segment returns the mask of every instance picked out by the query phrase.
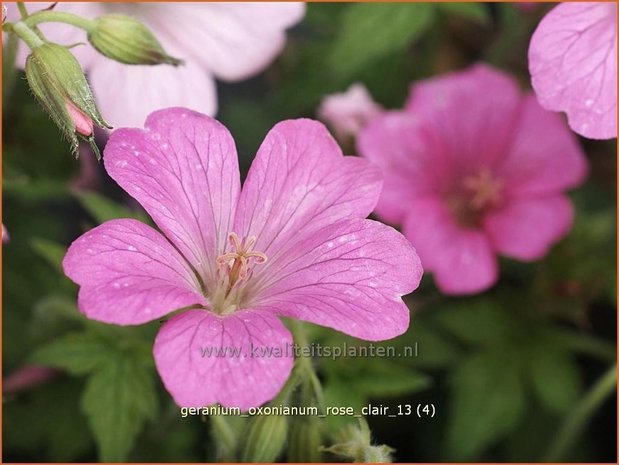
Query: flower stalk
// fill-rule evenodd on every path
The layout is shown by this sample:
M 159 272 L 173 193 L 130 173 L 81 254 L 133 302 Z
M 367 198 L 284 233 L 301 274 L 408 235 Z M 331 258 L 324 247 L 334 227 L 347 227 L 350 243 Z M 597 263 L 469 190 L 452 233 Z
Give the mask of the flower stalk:
M 617 381 L 617 367 L 616 364 L 609 368 L 571 411 L 552 442 L 543 460 L 545 462 L 557 462 L 564 458 L 565 454 L 569 447 L 575 443 L 577 436 L 598 409 L 609 396 L 616 391 Z

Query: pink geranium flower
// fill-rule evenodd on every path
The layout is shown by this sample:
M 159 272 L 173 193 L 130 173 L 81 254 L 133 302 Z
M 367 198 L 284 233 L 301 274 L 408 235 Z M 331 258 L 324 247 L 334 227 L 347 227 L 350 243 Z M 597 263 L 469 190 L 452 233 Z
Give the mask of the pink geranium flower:
M 285 30 L 303 19 L 304 3 L 186 3 L 178 2 L 144 3 L 62 2 L 55 6 L 55 10 L 69 12 L 90 18 L 109 13 L 119 13 L 135 16 L 150 28 L 169 54 L 184 60 L 184 66 L 174 67 L 166 65 L 150 66 L 124 65 L 113 61 L 97 53 L 91 46 L 83 45 L 72 49 L 86 71 L 100 110 L 107 120 L 116 127 L 141 125 L 147 115 L 156 109 L 171 106 L 184 106 L 211 115 L 217 113 L 216 78 L 231 82 L 246 79 L 267 67 L 285 46 Z M 86 32 L 68 25 L 46 23 L 39 26 L 48 39 L 63 44 L 86 43 Z M 30 13 L 49 7 L 50 2 L 26 2 Z M 9 3 L 8 20 L 16 20 L 20 17 L 14 3 Z M 22 45 L 21 50 L 23 63 L 28 49 Z
M 179 108 L 159 111 L 149 115 L 144 129 L 120 129 L 113 133 L 104 151 L 105 170 L 145 208 L 162 232 L 131 219 L 111 220 L 81 236 L 70 247 L 63 263 L 66 274 L 81 287 L 78 302 L 80 310 L 93 320 L 123 325 L 139 324 L 155 320 L 175 310 L 184 309 L 162 325 L 154 345 L 155 363 L 166 387 L 180 406 L 202 406 L 215 403 L 247 409 L 273 399 L 289 375 L 292 364 L 289 333 L 277 316 L 295 318 L 327 326 L 365 340 L 381 340 L 395 337 L 408 329 L 409 311 L 400 298 L 417 287 L 423 270 L 414 249 L 396 230 L 377 222 L 364 219 L 376 205 L 382 183 L 380 170 L 361 158 L 345 157 L 324 126 L 311 120 L 292 120 L 277 124 L 269 133 L 258 152 L 241 190 L 235 143 L 226 128 L 209 117 Z
M 333 128 L 335 134 L 338 139 L 343 141 L 355 136 L 371 119 L 383 111 L 382 107 L 373 100 L 371 95 L 363 84 L 355 83 L 349 87 L 347 91 L 326 96 L 323 100 L 317 112 L 317 116 L 323 121 Z
M 500 254 L 526 261 L 538 259 L 545 255 L 551 246 L 570 230 L 573 214 L 571 204 L 563 191 L 582 183 L 586 173 L 585 159 L 573 135 L 556 114 L 541 109 L 533 95 L 520 93 L 514 80 L 507 75 L 482 64 L 466 70 L 415 84 L 405 110 L 389 112 L 372 121 L 358 138 L 359 152 L 381 166 L 385 176 L 385 186 L 376 210 L 382 218 L 402 226 L 405 234 L 417 249 L 425 269 L 434 273 L 438 287 L 447 294 L 469 294 L 487 289 L 498 279 L 496 254 Z
M 566 112 L 571 128 L 579 134 L 592 139 L 608 139 L 617 137 L 617 6 L 615 2 L 602 3 L 598 2 L 572 2 L 559 4 L 543 18 L 532 37 L 529 50 L 529 67 L 532 78 L 532 84 L 542 107 L 550 110 Z

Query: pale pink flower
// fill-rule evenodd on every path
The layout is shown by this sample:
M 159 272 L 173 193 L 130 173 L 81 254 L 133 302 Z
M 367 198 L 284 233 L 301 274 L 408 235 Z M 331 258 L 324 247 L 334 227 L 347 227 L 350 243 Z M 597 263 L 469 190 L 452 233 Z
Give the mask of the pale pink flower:
M 82 45 L 72 49 L 88 74 L 91 86 L 101 112 L 113 126 L 140 126 L 149 113 L 160 108 L 172 106 L 184 106 L 211 115 L 216 114 L 217 106 L 215 78 L 230 81 L 242 80 L 256 74 L 268 66 L 283 49 L 286 37 L 285 30 L 303 19 L 304 3 L 183 3 L 179 2 L 143 3 L 59 2 L 54 10 L 70 12 L 91 18 L 108 13 L 129 14 L 139 19 L 150 28 L 169 54 L 184 60 L 185 65 L 177 67 L 166 65 L 123 65 L 98 54 L 90 45 Z M 45 23 L 39 26 L 49 40 L 65 44 L 87 42 L 85 32 L 70 25 Z M 52 3 L 26 2 L 30 13 L 48 7 Z M 9 3 L 8 20 L 20 18 L 14 3 Z M 22 45 L 21 50 L 23 62 L 28 48 Z
M 9 242 L 10 242 L 10 236 L 4 224 L 2 224 L 2 243 L 5 244 Z
M 80 286 L 78 304 L 81 311 L 91 319 L 122 325 L 139 324 L 158 319 L 175 310 L 184 309 L 162 325 L 154 345 L 154 358 L 163 383 L 180 406 L 196 407 L 215 403 L 247 409 L 274 398 L 291 371 L 291 335 L 278 318 L 283 315 L 334 328 L 361 339 L 382 340 L 402 334 L 409 325 L 409 312 L 401 297 L 417 287 L 423 271 L 413 247 L 395 229 L 365 218 L 375 206 L 382 184 L 380 170 L 359 157 L 345 157 L 322 123 L 309 120 L 290 120 L 277 124 L 263 141 L 241 190 L 236 149 L 231 135 L 220 123 L 204 115 L 177 108 L 154 112 L 146 120 L 145 129 L 119 129 L 112 134 L 104 152 L 105 167 L 110 176 L 145 208 L 162 232 L 132 219 L 109 221 L 79 237 L 70 247 L 63 263 L 66 274 Z
M 403 232 L 416 248 L 426 270 L 433 272 L 439 289 L 448 294 L 468 294 L 488 289 L 498 278 L 497 253 L 528 262 L 543 257 L 554 243 L 567 234 L 571 227 L 573 213 L 571 204 L 564 191 L 581 183 L 586 175 L 586 161 L 574 137 L 557 114 L 542 110 L 533 95 L 520 93 L 516 83 L 510 76 L 484 65 L 477 65 L 467 70 L 420 82 L 412 86 L 412 94 L 404 111 L 395 111 L 379 116 L 358 137 L 359 152 L 384 168 L 385 184 L 376 211 L 379 216 L 403 227 Z
M 617 6 L 615 2 L 602 3 L 598 2 L 571 2 L 558 5 L 543 18 L 532 37 L 528 55 L 533 88 L 542 107 L 550 110 L 566 112 L 570 127 L 580 135 L 593 139 L 608 139 L 617 137 Z
M 333 129 L 336 136 L 339 140 L 345 140 L 356 135 L 369 121 L 383 110 L 381 106 L 375 102 L 370 94 L 364 85 L 359 83 L 355 83 L 349 87 L 347 91 L 330 95 L 324 98 L 317 112 L 318 118 L 325 122 Z

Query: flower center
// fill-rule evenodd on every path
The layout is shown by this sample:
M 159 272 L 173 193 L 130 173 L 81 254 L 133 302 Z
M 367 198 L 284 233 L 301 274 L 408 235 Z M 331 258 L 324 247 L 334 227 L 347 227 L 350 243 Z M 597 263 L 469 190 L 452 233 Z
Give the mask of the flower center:
M 463 226 L 470 227 L 478 226 L 482 215 L 490 209 L 499 205 L 502 201 L 503 187 L 503 182 L 495 177 L 488 168 L 483 168 L 475 174 L 465 177 L 457 191 L 448 197 L 448 204 L 458 223 Z
M 243 284 L 247 282 L 251 277 L 255 265 L 263 264 L 267 261 L 267 257 L 264 253 L 252 250 L 256 242 L 256 237 L 251 237 L 246 240 L 240 240 L 237 234 L 233 232 L 228 237 L 232 250 L 217 257 L 216 261 L 218 273 L 217 274 L 217 285 L 210 299 L 212 308 L 217 314 L 227 314 L 236 310 L 239 306 L 243 297 L 242 292 Z

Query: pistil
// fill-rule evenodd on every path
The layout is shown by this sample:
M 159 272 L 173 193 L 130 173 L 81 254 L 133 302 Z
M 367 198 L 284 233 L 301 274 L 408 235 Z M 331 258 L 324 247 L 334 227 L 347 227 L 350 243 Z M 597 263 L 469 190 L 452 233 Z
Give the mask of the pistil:
M 216 259 L 219 272 L 219 280 L 217 288 L 211 297 L 211 303 L 213 310 L 220 314 L 229 313 L 235 310 L 240 302 L 242 296 L 241 291 L 242 284 L 246 282 L 251 277 L 254 265 L 264 264 L 267 260 L 267 256 L 261 252 L 252 250 L 256 242 L 256 237 L 249 237 L 246 241 L 240 239 L 236 233 L 232 232 L 229 236 L 229 240 L 232 250 L 221 255 Z

